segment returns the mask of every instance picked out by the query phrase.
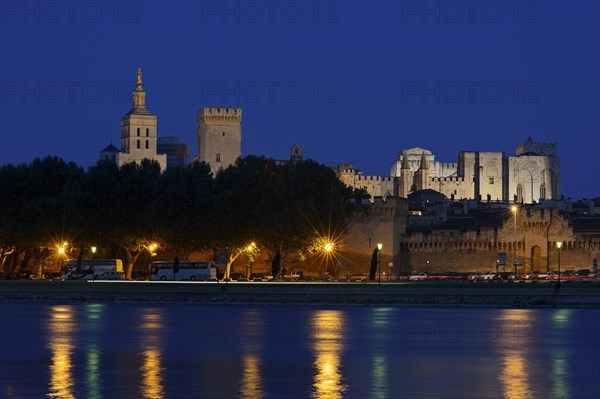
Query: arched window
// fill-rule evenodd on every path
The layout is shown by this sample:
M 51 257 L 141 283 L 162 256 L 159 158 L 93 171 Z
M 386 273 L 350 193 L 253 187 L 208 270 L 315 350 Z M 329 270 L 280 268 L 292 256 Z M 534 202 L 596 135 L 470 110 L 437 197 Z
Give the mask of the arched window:
M 149 137 L 149 128 L 146 128 L 146 137 Z
M 546 198 L 546 187 L 544 183 L 542 183 L 540 187 L 540 200 L 545 200 Z
M 140 144 L 140 140 L 138 138 L 137 143 L 137 148 L 140 149 L 141 148 Z
M 517 188 L 517 202 L 519 203 L 523 203 L 523 189 L 520 183 L 519 185 L 518 183 Z
M 137 135 L 139 138 L 140 134 L 140 128 L 137 128 Z
M 147 149 L 149 149 L 149 142 L 150 141 L 146 140 L 145 147 Z

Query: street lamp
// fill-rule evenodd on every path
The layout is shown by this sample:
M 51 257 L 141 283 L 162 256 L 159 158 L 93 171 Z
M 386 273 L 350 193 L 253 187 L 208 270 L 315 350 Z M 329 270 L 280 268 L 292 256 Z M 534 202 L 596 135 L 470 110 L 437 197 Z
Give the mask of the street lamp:
M 561 276 L 560 265 L 560 255 L 562 246 L 562 242 L 561 241 L 557 241 L 556 244 L 558 252 L 558 279 L 557 288 L 560 287 L 560 280 Z
M 518 207 L 514 204 L 510 209 L 514 216 L 514 235 L 513 250 L 513 254 L 514 276 L 514 281 L 516 281 L 517 277 L 517 257 L 516 259 L 517 253 L 516 247 L 517 239 L 517 217 Z
M 383 244 L 382 243 L 378 243 L 377 246 L 378 250 L 377 254 L 378 272 L 378 283 L 380 286 L 381 282 L 381 277 L 380 258 L 380 253 L 383 246 Z
M 331 242 L 326 242 L 324 245 L 324 249 L 326 253 L 325 258 L 325 267 L 327 274 L 328 272 L 328 262 L 332 252 L 334 248 L 334 244 Z M 331 276 L 331 279 L 333 279 L 333 276 Z
M 150 253 L 151 256 L 156 256 L 156 251 L 159 245 L 153 242 L 147 248 Z
M 247 277 L 249 281 L 252 273 L 252 255 L 254 252 L 256 248 L 256 246 L 255 242 L 251 242 L 246 248 L 246 250 L 248 258 L 248 262 L 246 266 L 246 277 Z

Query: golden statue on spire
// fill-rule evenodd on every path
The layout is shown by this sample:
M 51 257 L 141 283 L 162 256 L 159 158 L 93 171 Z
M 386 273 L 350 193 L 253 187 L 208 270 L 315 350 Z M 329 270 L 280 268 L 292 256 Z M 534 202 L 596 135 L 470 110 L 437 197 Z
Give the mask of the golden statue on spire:
M 137 79 L 136 90 L 140 91 L 143 90 L 142 85 L 142 74 L 141 67 L 138 67 L 137 74 Z

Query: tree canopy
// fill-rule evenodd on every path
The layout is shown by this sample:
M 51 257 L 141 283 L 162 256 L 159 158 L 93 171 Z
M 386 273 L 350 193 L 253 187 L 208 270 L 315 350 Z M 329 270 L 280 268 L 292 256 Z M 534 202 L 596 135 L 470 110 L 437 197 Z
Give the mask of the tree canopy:
M 226 251 L 230 254 L 228 267 L 252 242 L 273 256 L 278 252 L 282 258 L 309 249 L 315 238 L 330 236 L 345 229 L 354 208 L 353 199 L 356 194 L 337 179 L 334 170 L 313 161 L 279 162 L 263 157 L 248 156 L 214 175 L 207 164 L 195 162 L 187 166 L 169 169 L 161 174 L 158 163 L 146 160 L 139 164 L 131 163 L 119 168 L 112 162 L 100 161 L 86 171 L 72 163 L 67 163 L 56 157 L 37 159 L 29 164 L 0 167 L 0 248 L 3 262 L 7 257 L 48 257 L 54 254 L 57 245 L 66 241 L 82 255 L 90 245 L 114 248 L 126 260 L 128 277 L 139 256 L 148 252 L 149 244 L 155 241 L 184 259 L 193 251 L 208 249 Z

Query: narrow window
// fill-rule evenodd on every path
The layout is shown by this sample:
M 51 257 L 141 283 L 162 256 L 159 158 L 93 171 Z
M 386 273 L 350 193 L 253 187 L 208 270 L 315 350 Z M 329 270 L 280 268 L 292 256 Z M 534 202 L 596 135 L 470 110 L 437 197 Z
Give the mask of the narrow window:
M 149 128 L 146 128 L 146 137 L 149 137 Z
M 489 184 L 494 184 L 494 177 L 489 177 Z
M 149 142 L 150 141 L 146 140 L 145 147 L 147 149 L 149 149 Z
M 546 188 L 544 183 L 542 183 L 542 185 L 540 187 L 540 200 L 545 200 L 546 198 Z
M 138 138 L 137 143 L 137 148 L 140 149 L 141 148 L 140 145 L 140 141 Z
M 216 156 L 216 162 L 221 162 L 221 154 L 217 153 Z
M 139 138 L 140 134 L 140 128 L 137 128 L 137 135 Z

